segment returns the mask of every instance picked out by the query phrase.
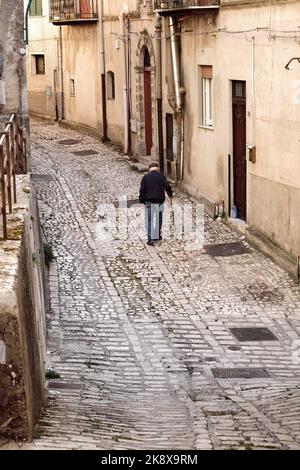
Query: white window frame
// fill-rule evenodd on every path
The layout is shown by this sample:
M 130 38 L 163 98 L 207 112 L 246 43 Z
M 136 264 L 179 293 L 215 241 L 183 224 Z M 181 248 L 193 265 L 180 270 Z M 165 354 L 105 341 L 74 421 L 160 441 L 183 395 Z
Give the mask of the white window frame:
M 202 66 L 199 64 L 198 68 L 199 86 L 198 84 L 199 94 L 199 122 L 198 127 L 212 130 L 214 128 L 213 109 L 213 78 L 206 78 L 202 76 Z
M 208 78 L 203 78 L 202 76 L 202 125 L 205 127 L 213 127 L 212 106 L 212 79 Z

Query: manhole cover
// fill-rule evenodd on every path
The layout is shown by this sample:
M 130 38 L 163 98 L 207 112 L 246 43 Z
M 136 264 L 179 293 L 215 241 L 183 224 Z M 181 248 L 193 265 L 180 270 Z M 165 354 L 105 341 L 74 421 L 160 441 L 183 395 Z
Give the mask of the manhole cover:
M 50 382 L 49 381 L 48 387 L 49 389 L 58 390 L 76 391 L 80 391 L 82 390 L 84 386 L 81 384 L 66 383 L 54 381 Z
M 44 174 L 32 174 L 31 176 L 33 181 L 53 181 L 56 179 L 53 176 Z
M 60 141 L 59 140 L 59 144 L 64 145 L 75 145 L 80 143 L 80 141 L 79 140 L 71 139 L 65 139 Z
M 267 328 L 231 328 L 230 330 L 233 335 L 241 342 L 267 341 L 278 341 L 278 340 L 271 331 Z
M 88 150 L 84 150 L 72 152 L 73 155 L 78 156 L 86 156 L 97 155 L 100 153 L 96 151 L 91 149 L 86 149 Z
M 204 248 L 209 255 L 215 257 L 227 257 L 246 254 L 250 253 L 252 252 L 241 243 L 237 242 L 233 242 L 235 243 L 229 243 L 213 245 L 208 245 L 204 246 Z
M 266 378 L 271 377 L 266 369 L 258 368 L 246 368 L 248 369 L 236 368 L 227 369 L 225 368 L 214 368 L 216 369 L 211 369 L 214 377 L 216 378 L 227 379 L 235 378 L 239 379 Z

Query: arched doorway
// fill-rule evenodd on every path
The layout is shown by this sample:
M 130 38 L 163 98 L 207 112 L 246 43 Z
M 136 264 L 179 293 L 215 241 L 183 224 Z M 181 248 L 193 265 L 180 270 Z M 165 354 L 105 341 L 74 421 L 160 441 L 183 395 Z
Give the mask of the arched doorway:
M 145 138 L 146 154 L 151 156 L 151 150 L 153 145 L 152 122 L 152 88 L 151 77 L 152 75 L 151 60 L 148 48 L 146 46 L 143 48 L 144 56 L 144 107 L 145 129 Z

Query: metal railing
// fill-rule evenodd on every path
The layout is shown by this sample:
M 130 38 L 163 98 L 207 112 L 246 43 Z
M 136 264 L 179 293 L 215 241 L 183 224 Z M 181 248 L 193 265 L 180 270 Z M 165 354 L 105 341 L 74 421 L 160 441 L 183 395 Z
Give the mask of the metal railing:
M 185 10 L 190 8 L 194 8 L 201 7 L 206 8 L 218 6 L 220 5 L 220 0 L 155 0 L 155 10 L 181 10 L 179 9 Z
M 0 180 L 1 202 L 2 227 L 3 237 L 6 241 L 8 237 L 7 224 L 7 214 L 13 212 L 13 206 L 17 201 L 16 174 L 27 174 L 27 146 L 21 120 L 16 114 L 12 114 L 8 122 L 5 123 L 4 132 L 0 132 Z
M 53 21 L 62 22 L 66 21 L 87 20 L 98 19 L 98 13 L 97 0 L 50 0 L 50 21 L 55 22 Z

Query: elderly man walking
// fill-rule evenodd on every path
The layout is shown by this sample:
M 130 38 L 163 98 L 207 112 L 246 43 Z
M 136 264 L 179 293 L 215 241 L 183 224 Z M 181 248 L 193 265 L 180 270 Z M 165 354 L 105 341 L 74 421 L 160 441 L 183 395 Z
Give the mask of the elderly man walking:
M 150 164 L 148 174 L 144 176 L 141 182 L 139 201 L 145 205 L 145 222 L 148 241 L 148 245 L 153 245 L 154 242 L 162 239 L 162 232 L 163 216 L 165 197 L 166 192 L 172 201 L 173 193 L 172 188 L 163 174 L 161 174 L 157 163 Z

